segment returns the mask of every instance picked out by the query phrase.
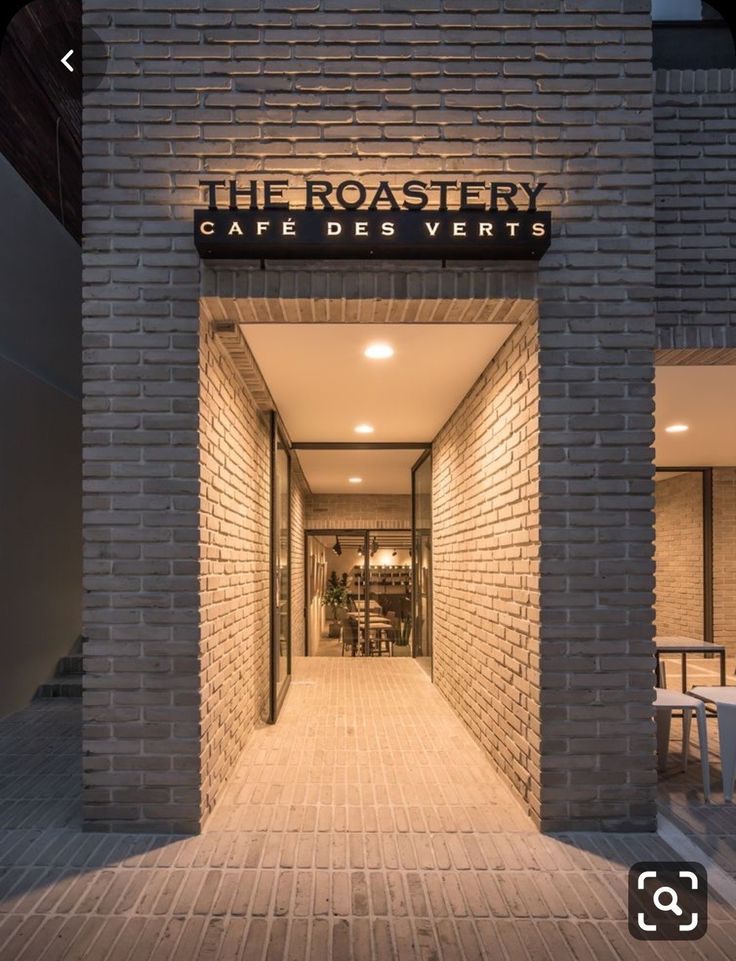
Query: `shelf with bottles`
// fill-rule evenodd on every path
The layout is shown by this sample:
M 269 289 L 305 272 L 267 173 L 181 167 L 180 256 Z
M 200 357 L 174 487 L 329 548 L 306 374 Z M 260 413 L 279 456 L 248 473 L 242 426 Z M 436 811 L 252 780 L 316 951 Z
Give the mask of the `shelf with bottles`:
M 383 566 L 370 569 L 369 583 L 371 587 L 407 587 L 411 584 L 412 575 L 411 568 L 400 566 Z M 364 584 L 364 570 L 360 568 L 355 568 L 352 574 L 353 585 Z

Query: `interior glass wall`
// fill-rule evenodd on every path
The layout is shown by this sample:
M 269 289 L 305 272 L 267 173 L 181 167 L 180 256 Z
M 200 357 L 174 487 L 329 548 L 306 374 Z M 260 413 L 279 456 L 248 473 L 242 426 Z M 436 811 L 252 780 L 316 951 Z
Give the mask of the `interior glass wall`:
M 432 518 L 431 505 L 432 459 L 431 452 L 427 452 L 416 464 L 412 473 L 412 500 L 413 534 L 412 556 L 413 564 L 413 626 L 412 639 L 414 657 L 422 660 L 425 667 L 431 671 L 432 647 Z
M 290 629 L 290 592 L 290 454 L 286 444 L 274 420 L 272 435 L 272 585 L 272 653 L 271 658 L 272 680 L 272 719 L 275 719 L 287 688 L 291 670 Z
M 412 589 L 411 562 L 412 540 L 410 530 L 308 531 L 306 540 L 307 576 L 307 652 L 314 656 L 411 656 Z
M 345 653 L 351 653 L 354 640 L 357 649 L 357 632 L 359 626 L 355 619 L 356 597 L 359 601 L 363 597 L 364 584 L 361 575 L 356 580 L 355 573 L 365 571 L 365 531 L 329 531 L 309 532 L 306 537 L 306 639 L 306 653 L 311 656 L 341 656 Z

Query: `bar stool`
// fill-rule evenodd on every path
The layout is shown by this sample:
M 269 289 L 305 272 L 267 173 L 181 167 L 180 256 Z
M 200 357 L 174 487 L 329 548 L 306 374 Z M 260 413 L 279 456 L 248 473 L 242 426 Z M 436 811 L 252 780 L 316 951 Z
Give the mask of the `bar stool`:
M 660 771 L 665 770 L 668 751 L 672 712 L 681 709 L 683 720 L 683 771 L 686 771 L 689 749 L 690 727 L 693 712 L 697 720 L 704 794 L 706 802 L 710 800 L 710 786 L 707 731 L 705 705 L 701 700 L 678 691 L 655 688 L 656 698 L 654 704 L 656 711 L 658 767 Z

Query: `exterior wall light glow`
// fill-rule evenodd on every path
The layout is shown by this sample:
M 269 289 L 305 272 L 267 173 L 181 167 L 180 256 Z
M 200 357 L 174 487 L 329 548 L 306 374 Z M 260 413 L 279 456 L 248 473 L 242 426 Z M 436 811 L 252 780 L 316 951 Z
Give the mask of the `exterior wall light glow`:
M 388 359 L 394 355 L 394 349 L 387 343 L 378 342 L 369 345 L 364 352 L 364 356 L 369 359 Z
M 683 433 L 689 430 L 689 426 L 682 424 L 674 424 L 665 428 L 666 433 Z
M 361 434 L 370 434 L 374 432 L 373 426 L 366 424 L 358 424 L 354 429 L 356 433 Z
M 359 477 L 350 477 L 347 481 L 351 484 L 358 484 L 362 483 L 363 478 Z

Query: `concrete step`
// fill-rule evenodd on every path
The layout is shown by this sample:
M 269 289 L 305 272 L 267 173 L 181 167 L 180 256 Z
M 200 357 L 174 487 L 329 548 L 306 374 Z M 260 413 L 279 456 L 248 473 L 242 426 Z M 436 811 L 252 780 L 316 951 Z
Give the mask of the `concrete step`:
M 61 658 L 58 663 L 56 669 L 55 677 L 71 675 L 81 675 L 83 672 L 83 660 L 81 654 L 71 654 Z
M 67 698 L 82 697 L 82 673 L 75 674 L 71 674 L 58 675 L 38 687 L 33 699 Z
M 83 661 L 81 651 L 81 639 L 77 639 L 70 653 L 60 658 L 56 666 L 53 676 L 38 687 L 33 699 L 66 698 L 74 698 L 82 696 Z

